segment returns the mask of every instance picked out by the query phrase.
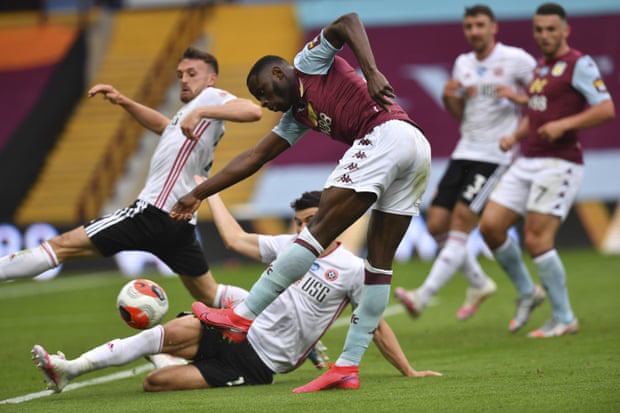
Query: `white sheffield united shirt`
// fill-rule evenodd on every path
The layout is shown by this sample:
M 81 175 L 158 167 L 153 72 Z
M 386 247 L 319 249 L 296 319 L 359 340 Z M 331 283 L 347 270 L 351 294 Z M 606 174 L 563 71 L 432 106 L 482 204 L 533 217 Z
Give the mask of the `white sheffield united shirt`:
M 160 141 L 151 160 L 149 172 L 146 183 L 138 198 L 168 213 L 178 199 L 192 190 L 195 186 L 194 175 L 207 176 L 212 166 L 214 149 L 224 133 L 224 120 L 202 118 L 194 131 L 201 137 L 196 141 L 188 140 L 183 134 L 180 127 L 182 120 L 195 109 L 199 107 L 221 105 L 237 97 L 223 90 L 212 87 L 208 87 L 178 111 L 162 134 Z M 196 213 L 191 221 L 194 225 L 196 221 Z
M 460 128 L 461 137 L 452 155 L 452 159 L 464 159 L 508 165 L 512 157 L 512 152 L 503 152 L 499 147 L 499 139 L 516 131 L 520 118 L 520 108 L 507 98 L 497 98 L 496 93 L 497 86 L 504 85 L 516 90 L 520 88 L 525 89 L 533 78 L 533 71 L 536 66 L 536 60 L 522 49 L 497 43 L 490 55 L 483 60 L 478 60 L 473 51 L 458 56 L 453 69 L 453 78 L 460 81 L 463 86 L 462 96 L 465 100 L 464 113 Z
M 354 308 L 359 304 L 364 280 L 364 261 L 340 245 L 327 256 L 317 258 L 303 278 L 290 286 L 255 319 L 248 333 L 248 340 L 266 366 L 276 373 L 285 373 L 295 368 L 303 362 L 316 343 L 350 301 Z M 265 236 L 261 235 L 259 239 L 260 252 L 264 262 L 271 262 L 296 239 L 296 235 Z

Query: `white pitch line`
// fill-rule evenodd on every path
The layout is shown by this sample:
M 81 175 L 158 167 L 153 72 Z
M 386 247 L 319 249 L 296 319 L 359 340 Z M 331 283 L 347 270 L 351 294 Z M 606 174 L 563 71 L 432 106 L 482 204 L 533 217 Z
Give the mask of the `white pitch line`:
M 84 387 L 131 377 L 148 371 L 153 370 L 154 366 L 149 363 L 127 370 L 89 380 L 69 384 L 63 389 L 63 393 L 69 391 Z M 43 397 L 49 396 L 55 393 L 53 390 L 47 390 L 39 392 L 33 393 L 0 401 L 0 404 L 15 404 Z

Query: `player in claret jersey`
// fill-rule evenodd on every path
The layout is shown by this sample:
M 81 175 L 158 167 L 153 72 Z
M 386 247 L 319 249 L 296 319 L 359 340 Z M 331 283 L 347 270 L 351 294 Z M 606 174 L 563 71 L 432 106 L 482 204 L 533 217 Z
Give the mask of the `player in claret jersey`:
M 532 310 L 542 302 L 545 296 L 542 290 L 535 286 L 529 273 L 523 262 L 521 252 L 517 244 L 505 233 L 521 216 L 525 216 L 524 232 L 526 248 L 533 258 L 538 275 L 548 294 L 552 309 L 552 318 L 540 328 L 529 333 L 529 337 L 550 337 L 578 332 L 578 323 L 570 306 L 566 283 L 565 269 L 554 246 L 556 234 L 576 197 L 583 175 L 583 158 L 577 130 L 596 126 L 615 117 L 614 105 L 602 79 L 596 64 L 591 57 L 569 47 L 567 40 L 570 31 L 564 10 L 559 4 L 545 3 L 538 8 L 533 20 L 534 37 L 543 55 L 534 72 L 534 78 L 530 85 L 527 115 L 515 133 L 502 139 L 500 144 L 502 149 L 508 150 L 520 141 L 524 141 L 522 154 L 502 178 L 483 214 L 480 230 L 498 262 L 508 274 L 519 293 L 516 313 L 510 324 L 510 331 L 517 331 L 526 323 Z
M 179 219 L 189 219 L 203 199 L 245 178 L 292 145 L 311 127 L 351 146 L 327 180 L 318 211 L 310 225 L 301 232 L 296 241 L 271 264 L 252 288 L 246 301 L 232 310 L 219 312 L 208 309 L 197 315 L 205 322 L 222 328 L 225 335 L 234 340 L 242 339 L 253 319 L 286 288 L 305 274 L 315 260 L 334 239 L 373 206 L 368 233 L 368 254 L 365 264 L 365 283 L 359 306 L 355 310 L 346 340 L 344 351 L 333 367 L 316 381 L 295 391 L 311 391 L 344 386 L 347 379 L 358 375 L 358 366 L 388 301 L 394 253 L 409 224 L 412 215 L 418 214 L 420 199 L 426 187 L 430 170 L 430 147 L 422 132 L 397 103 L 393 102 L 394 92 L 387 80 L 377 68 L 363 25 L 356 14 L 348 14 L 331 23 L 296 56 L 293 66 L 278 56 L 265 56 L 254 65 L 247 78 L 248 89 L 263 105 L 273 111 L 285 112 L 279 124 L 255 146 L 239 155 L 221 171 L 179 200 L 170 214 Z M 366 83 L 346 61 L 336 55 L 345 43 L 351 47 L 365 77 Z

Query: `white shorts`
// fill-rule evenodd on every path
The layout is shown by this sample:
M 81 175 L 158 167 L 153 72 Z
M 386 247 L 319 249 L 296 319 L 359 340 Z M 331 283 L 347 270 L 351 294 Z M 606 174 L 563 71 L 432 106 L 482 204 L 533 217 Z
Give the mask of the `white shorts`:
M 335 187 L 352 189 L 358 192 L 372 192 L 378 197 L 373 208 L 383 212 L 401 215 L 418 215 L 421 198 L 427 186 L 430 174 L 431 162 L 430 145 L 421 131 L 409 123 L 398 120 L 391 120 L 375 127 L 369 134 L 355 141 L 352 147 L 347 150 L 327 180 L 324 188 Z
M 520 157 L 514 163 L 502 177 L 498 185 L 491 195 L 491 200 L 508 208 L 521 215 L 529 211 L 553 215 L 565 219 L 575 199 L 583 178 L 584 166 L 558 158 L 530 158 Z

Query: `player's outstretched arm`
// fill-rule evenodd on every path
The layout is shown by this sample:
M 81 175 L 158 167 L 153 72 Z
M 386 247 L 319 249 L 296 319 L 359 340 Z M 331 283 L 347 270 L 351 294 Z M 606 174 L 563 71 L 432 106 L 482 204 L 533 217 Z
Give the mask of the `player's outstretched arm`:
M 409 363 L 394 333 L 391 328 L 383 318 L 379 322 L 373 338 L 375 343 L 385 358 L 400 371 L 404 375 L 408 377 L 440 376 L 443 374 L 433 371 L 416 371 Z
M 367 35 L 363 24 L 356 13 L 351 13 L 342 16 L 324 28 L 323 34 L 333 47 L 340 48 L 345 44 L 349 45 L 354 53 L 362 71 L 367 81 L 369 94 L 384 110 L 389 111 L 387 107 L 392 104 L 391 98 L 395 98 L 394 90 L 385 77 L 377 68 Z
M 158 134 L 162 133 L 170 122 L 170 119 L 153 109 L 143 105 L 123 95 L 112 86 L 103 84 L 97 84 L 88 91 L 88 97 L 93 97 L 98 94 L 102 94 L 104 98 L 113 104 L 121 106 L 129 113 L 144 127 Z
M 195 109 L 183 119 L 180 126 L 183 133 L 188 139 L 197 139 L 198 137 L 193 133 L 196 129 L 196 127 L 202 118 L 218 119 L 239 122 L 251 122 L 260 120 L 262 116 L 262 111 L 260 107 L 248 99 L 236 98 L 222 105 L 218 105 L 201 107 Z
M 243 229 L 229 211 L 218 194 L 214 194 L 206 199 L 211 210 L 216 227 L 226 247 L 227 248 L 236 252 L 258 261 L 262 259 L 259 246 L 258 234 L 248 233 Z
M 206 181 L 197 186 L 189 193 L 179 199 L 170 212 L 171 217 L 178 220 L 187 220 L 191 219 L 192 215 L 198 208 L 202 200 L 252 175 L 266 163 L 290 147 L 288 142 L 273 132 L 270 132 L 253 147 L 245 151 L 238 155 L 225 166 L 222 170 Z

